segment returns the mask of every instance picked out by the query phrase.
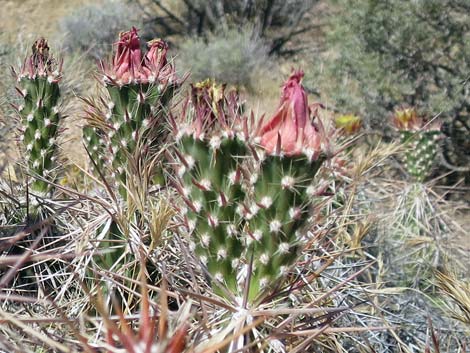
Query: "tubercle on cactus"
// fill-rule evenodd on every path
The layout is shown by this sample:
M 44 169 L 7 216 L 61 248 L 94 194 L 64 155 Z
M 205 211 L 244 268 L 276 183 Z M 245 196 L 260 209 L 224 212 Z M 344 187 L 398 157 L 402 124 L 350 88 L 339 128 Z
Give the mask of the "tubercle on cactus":
M 55 162 L 57 146 L 56 139 L 59 132 L 59 124 L 62 117 L 59 111 L 60 88 L 58 83 L 61 79 L 62 61 L 57 62 L 49 52 L 49 47 L 45 38 L 39 38 L 32 47 L 32 54 L 26 58 L 20 71 L 16 72 L 14 68 L 11 69 L 17 80 L 17 90 L 25 102 L 16 108 L 21 118 L 20 138 L 24 147 L 30 173 L 39 178 L 31 182 L 31 190 L 44 195 L 54 191 L 49 182 L 55 182 L 55 172 L 56 166 Z

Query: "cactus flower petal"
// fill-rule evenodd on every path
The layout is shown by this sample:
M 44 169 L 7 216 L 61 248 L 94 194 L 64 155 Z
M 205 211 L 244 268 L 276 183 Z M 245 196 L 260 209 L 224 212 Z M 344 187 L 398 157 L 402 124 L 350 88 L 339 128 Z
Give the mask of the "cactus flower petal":
M 61 80 L 62 61 L 58 62 L 50 55 L 47 39 L 41 38 L 36 40 L 32 47 L 32 54 L 24 62 L 18 78 L 26 77 L 29 79 L 33 80 L 37 77 L 46 77 L 49 83 L 57 83 Z
M 125 82 L 129 82 L 140 78 L 141 74 L 142 57 L 139 38 L 137 32 L 137 30 L 134 26 L 130 31 L 121 33 L 119 40 L 116 44 L 117 46 L 115 55 L 113 61 L 113 68 L 116 79 Z
M 313 151 L 313 157 L 317 156 L 321 149 L 322 138 L 320 129 L 310 120 L 311 111 L 309 107 L 307 95 L 301 83 L 303 75 L 303 71 L 299 71 L 292 74 L 284 85 L 279 108 L 273 117 L 259 128 L 260 144 L 267 152 L 272 154 L 278 152 L 282 154 L 290 156 L 303 154 L 306 150 Z M 280 151 L 277 151 L 280 147 Z
M 357 133 L 360 129 L 362 125 L 362 119 L 356 115 L 348 114 L 346 115 L 337 116 L 334 120 L 335 125 L 337 129 L 341 129 L 346 135 L 351 135 Z

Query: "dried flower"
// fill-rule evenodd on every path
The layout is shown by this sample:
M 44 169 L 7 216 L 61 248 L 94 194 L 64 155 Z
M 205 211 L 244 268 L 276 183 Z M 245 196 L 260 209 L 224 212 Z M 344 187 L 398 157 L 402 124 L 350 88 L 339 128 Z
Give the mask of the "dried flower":
M 292 74 L 283 87 L 280 105 L 276 113 L 270 120 L 265 123 L 261 122 L 258 131 L 261 146 L 269 153 L 273 154 L 284 154 L 288 156 L 299 155 L 305 153 L 315 159 L 320 153 L 324 136 L 320 123 L 314 124 L 310 117 L 316 118 L 308 105 L 308 100 L 306 92 L 301 84 L 301 80 L 304 75 L 302 71 L 297 71 Z
M 416 109 L 412 108 L 403 108 L 401 109 L 396 109 L 393 117 L 392 118 L 392 123 L 397 130 L 402 131 L 440 131 L 441 123 L 437 120 L 431 123 L 430 123 L 425 119 L 418 116 Z
M 187 122 L 187 133 L 198 139 L 202 139 L 207 134 L 211 135 L 215 133 L 220 136 L 233 137 L 242 125 L 242 118 L 241 114 L 242 106 L 238 92 L 234 90 L 226 92 L 226 84 L 218 84 L 214 81 L 209 79 L 191 85 L 191 94 L 184 107 L 182 115 L 190 119 Z
M 160 39 L 153 40 L 148 43 L 149 50 L 143 58 L 140 41 L 137 28 L 133 27 L 130 31 L 124 32 L 120 34 L 118 42 L 116 43 L 116 51 L 111 66 L 102 63 L 102 65 L 106 83 L 113 83 L 121 86 L 122 85 L 133 83 L 152 83 L 156 82 L 160 84 L 177 83 L 175 71 L 173 64 L 168 62 L 167 55 L 168 47 L 167 43 Z
M 46 39 L 42 38 L 36 40 L 32 47 L 32 55 L 25 59 L 18 78 L 19 79 L 26 77 L 33 80 L 39 77 L 47 78 L 50 83 L 56 83 L 60 81 L 62 68 L 62 60 L 58 63 L 49 53 L 49 47 Z

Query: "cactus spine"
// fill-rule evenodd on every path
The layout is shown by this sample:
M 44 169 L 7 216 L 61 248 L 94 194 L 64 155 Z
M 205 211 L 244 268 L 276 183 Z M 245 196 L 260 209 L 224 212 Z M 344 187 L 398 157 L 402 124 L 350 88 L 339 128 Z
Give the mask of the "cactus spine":
M 28 165 L 29 171 L 36 179 L 31 182 L 30 187 L 34 192 L 44 195 L 54 191 L 49 182 L 54 182 L 56 178 L 56 167 L 55 162 L 57 146 L 56 140 L 59 129 L 59 124 L 61 117 L 58 106 L 60 95 L 59 82 L 61 78 L 61 63 L 57 63 L 49 52 L 49 48 L 46 40 L 42 38 L 35 42 L 32 48 L 32 55 L 26 59 L 19 74 L 14 71 L 17 78 L 18 86 L 17 90 L 24 99 L 24 103 L 17 108 L 21 118 L 20 140 L 22 140 Z

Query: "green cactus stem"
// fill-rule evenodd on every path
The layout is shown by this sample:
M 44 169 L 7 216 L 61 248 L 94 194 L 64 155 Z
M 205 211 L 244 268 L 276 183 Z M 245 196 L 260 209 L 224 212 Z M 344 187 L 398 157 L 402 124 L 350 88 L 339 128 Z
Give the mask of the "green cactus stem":
M 397 109 L 392 119 L 393 126 L 399 131 L 401 141 L 405 146 L 404 166 L 409 175 L 417 182 L 422 183 L 430 174 L 437 155 L 438 147 L 437 141 L 440 139 L 440 121 L 429 122 L 418 115 L 415 109 L 411 108 L 405 109 Z
M 307 156 L 281 156 L 269 155 L 262 161 L 259 175 L 251 180 L 254 184 L 254 199 L 248 206 L 244 216 L 247 221 L 246 237 L 247 255 L 249 259 L 253 255 L 253 264 L 249 295 L 250 302 L 255 300 L 259 293 L 273 285 L 287 270 L 297 258 L 301 245 L 300 232 L 307 222 L 309 215 L 309 206 L 312 200 L 312 181 L 324 160 L 323 157 L 311 161 Z
M 57 138 L 61 116 L 59 109 L 60 90 L 59 83 L 61 76 L 61 63 L 57 63 L 49 53 L 49 48 L 45 39 L 39 39 L 34 44 L 32 49 L 33 53 L 30 57 L 26 59 L 20 73 L 16 74 L 18 86 L 17 90 L 24 99 L 24 103 L 17 108 L 21 118 L 20 138 L 24 148 L 30 174 L 35 178 L 30 185 L 31 191 L 44 195 L 51 193 L 53 189 L 49 182 L 56 182 L 56 164 Z
M 400 131 L 400 135 L 401 141 L 406 147 L 404 158 L 404 166 L 408 174 L 417 182 L 422 182 L 431 174 L 432 168 L 436 159 L 438 148 L 437 142 L 440 137 L 440 131 L 422 131 L 413 133 L 409 131 Z
M 309 207 L 316 189 L 312 184 L 315 176 L 325 158 L 328 147 L 328 143 L 320 121 L 314 112 L 309 107 L 306 93 L 301 83 L 303 71 L 293 73 L 284 85 L 279 108 L 270 120 L 260 122 L 256 135 L 266 157 L 261 161 L 258 174 L 252 175 L 250 182 L 253 186 L 253 198 L 245 206 L 247 258 L 253 258 L 249 295 L 249 302 L 255 301 L 263 291 L 271 289 L 298 257 L 298 251 L 301 245 L 300 232 L 307 223 L 309 216 Z
M 188 210 L 186 215 L 188 228 L 192 231 L 195 238 L 191 246 L 216 281 L 224 284 L 233 293 L 237 293 L 237 276 L 238 266 L 243 249 L 242 243 L 239 232 L 241 218 L 237 211 L 240 203 L 244 198 L 241 182 L 241 173 L 238 168 L 239 158 L 245 155 L 247 150 L 243 142 L 236 138 L 223 138 L 214 143 L 214 138 L 209 142 L 195 139 L 191 136 L 185 136 L 180 140 L 181 160 L 184 165 L 180 171 L 183 184 L 183 195 L 187 198 Z
M 173 125 L 177 138 L 177 147 L 176 152 L 180 165 L 177 171 L 179 178 L 180 192 L 187 205 L 185 217 L 191 238 L 191 248 L 212 277 L 214 289 L 222 295 L 226 294 L 221 288 L 228 289 L 231 294 L 238 295 L 239 291 L 237 277 L 244 254 L 244 249 L 241 237 L 241 218 L 240 205 L 246 196 L 242 184 L 241 162 L 248 152 L 244 134 L 235 128 L 241 122 L 239 97 L 233 92 L 227 97 L 224 91 L 225 87 L 217 85 L 209 80 L 192 86 L 192 96 L 186 103 L 183 114 L 188 120 L 190 125 Z
M 105 168 L 101 161 L 105 162 L 110 174 L 117 183 L 121 196 L 126 197 L 126 175 L 129 158 L 140 153 L 139 149 L 145 149 L 151 154 L 156 154 L 162 147 L 168 131 L 164 121 L 170 102 L 177 88 L 180 84 L 176 77 L 173 65 L 167 61 L 166 55 L 168 48 L 165 42 L 161 40 L 155 40 L 148 43 L 149 49 L 146 55 L 142 58 L 137 31 L 134 27 L 131 31 L 121 33 L 113 62 L 108 66 L 102 63 L 103 82 L 109 96 L 101 99 L 99 104 L 90 99 L 84 101 L 88 104 L 87 115 L 87 123 L 83 131 L 85 142 L 91 156 L 99 168 Z

